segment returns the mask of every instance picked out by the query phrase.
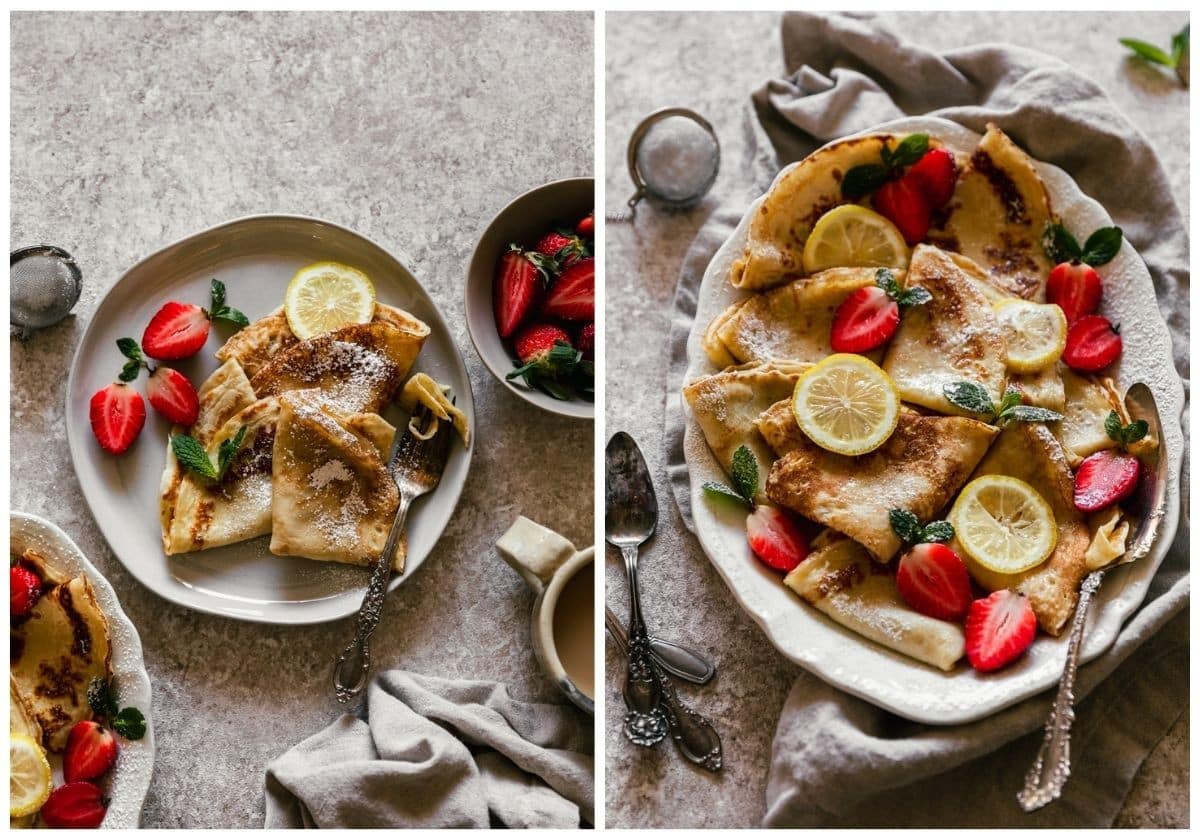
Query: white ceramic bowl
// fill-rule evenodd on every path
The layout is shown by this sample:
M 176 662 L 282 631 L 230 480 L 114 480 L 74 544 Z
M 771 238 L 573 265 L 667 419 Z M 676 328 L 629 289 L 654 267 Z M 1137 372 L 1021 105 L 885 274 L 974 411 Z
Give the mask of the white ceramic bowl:
M 531 190 L 515 198 L 494 217 L 482 234 L 469 264 L 465 293 L 465 311 L 469 333 L 480 358 L 498 381 L 525 401 L 545 410 L 565 416 L 590 419 L 594 417 L 594 404 L 581 399 L 558 400 L 538 390 L 526 387 L 523 382 L 506 380 L 506 375 L 514 369 L 513 357 L 497 333 L 493 311 L 493 287 L 497 261 L 511 243 L 533 244 L 541 235 L 559 225 L 581 219 L 594 209 L 594 181 L 591 177 L 567 179 L 551 182 Z

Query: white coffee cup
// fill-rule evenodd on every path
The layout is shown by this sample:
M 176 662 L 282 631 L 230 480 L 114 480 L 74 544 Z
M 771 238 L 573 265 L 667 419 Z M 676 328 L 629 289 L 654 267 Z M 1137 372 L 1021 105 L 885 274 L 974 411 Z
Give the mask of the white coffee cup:
M 594 714 L 594 602 L 593 597 L 594 547 L 578 550 L 569 540 L 521 515 L 497 542 L 496 547 L 502 559 L 518 572 L 536 594 L 531 623 L 531 642 L 541 667 L 572 702 L 589 714 Z

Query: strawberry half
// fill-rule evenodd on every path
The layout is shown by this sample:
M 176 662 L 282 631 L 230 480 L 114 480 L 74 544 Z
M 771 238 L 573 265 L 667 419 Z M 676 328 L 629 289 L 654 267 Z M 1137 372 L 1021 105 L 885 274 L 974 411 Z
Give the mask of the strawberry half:
M 153 408 L 170 422 L 186 427 L 194 424 L 198 416 L 199 404 L 197 392 L 188 379 L 178 371 L 159 365 L 150 376 L 147 382 L 147 395 Z
M 42 582 L 38 575 L 30 569 L 17 562 L 10 566 L 10 617 L 19 617 L 29 614 L 41 593 Z
M 1103 450 L 1088 457 L 1079 466 L 1074 477 L 1074 505 L 1081 512 L 1094 512 L 1118 503 L 1132 494 L 1137 485 L 1141 468 L 1139 460 L 1133 455 L 1119 450 Z
M 162 306 L 147 325 L 142 338 L 141 345 L 148 356 L 161 360 L 174 360 L 186 358 L 196 354 L 204 345 L 209 335 L 211 323 L 206 311 L 198 305 L 171 301 Z
M 938 208 L 947 203 L 953 195 L 958 175 L 956 163 L 953 154 L 947 149 L 939 148 L 928 151 L 908 170 L 908 176 L 915 180 L 933 207 Z
M 761 505 L 748 515 L 746 522 L 748 542 L 755 555 L 770 568 L 786 573 L 797 567 L 808 555 L 808 543 L 806 537 L 787 513 L 771 506 Z
M 83 829 L 98 828 L 103 821 L 107 808 L 107 801 L 99 787 L 88 781 L 78 781 L 65 784 L 54 790 L 50 795 L 40 812 L 41 819 L 49 828 L 78 828 Z
M 116 762 L 118 748 L 116 740 L 111 731 L 94 721 L 86 720 L 76 724 L 70 731 L 64 754 L 63 765 L 64 779 L 69 782 L 94 780 L 105 774 Z
M 1099 275 L 1093 267 L 1080 262 L 1063 262 L 1054 267 L 1048 277 L 1046 289 L 1047 302 L 1058 305 L 1063 311 L 1069 325 L 1084 317 L 1098 312 L 1102 294 L 1102 283 Z
M 131 386 L 124 383 L 112 383 L 94 394 L 90 401 L 89 412 L 91 427 L 101 447 L 112 454 L 121 454 L 133 444 L 145 423 L 146 411 L 142 396 Z
M 907 604 L 923 615 L 947 621 L 957 621 L 966 614 L 971 604 L 972 596 L 969 576 L 964 563 L 953 550 L 941 543 L 919 543 L 907 552 L 899 562 L 896 581 L 899 592 Z
M 586 258 L 567 268 L 552 287 L 542 308 L 543 314 L 549 317 L 572 321 L 594 321 L 595 300 L 594 289 L 595 272 L 593 258 Z
M 1073 370 L 1085 372 L 1094 372 L 1102 370 L 1117 360 L 1122 350 L 1122 340 L 1117 326 L 1112 325 L 1108 319 L 1099 315 L 1088 315 L 1079 319 L 1069 328 L 1062 360 Z
M 994 671 L 1014 661 L 1028 649 L 1036 636 L 1037 620 L 1027 598 L 1009 590 L 999 590 L 970 604 L 965 625 L 966 656 L 972 667 L 982 672 Z
M 536 255 L 536 259 L 522 250 L 519 245 L 511 245 L 498 261 L 493 291 L 494 313 L 500 338 L 509 338 L 517 329 L 532 309 L 543 284 L 548 277 L 541 254 Z
M 888 341 L 896 331 L 900 320 L 900 309 L 898 303 L 883 289 L 878 286 L 870 286 L 855 290 L 838 306 L 833 319 L 830 338 L 832 350 L 841 353 L 863 353 L 878 347 Z
M 889 181 L 877 189 L 873 197 L 873 203 L 877 211 L 891 221 L 897 228 L 910 246 L 921 242 L 925 237 L 931 224 L 932 212 L 932 205 L 924 190 L 924 184 L 910 173 L 897 180 Z

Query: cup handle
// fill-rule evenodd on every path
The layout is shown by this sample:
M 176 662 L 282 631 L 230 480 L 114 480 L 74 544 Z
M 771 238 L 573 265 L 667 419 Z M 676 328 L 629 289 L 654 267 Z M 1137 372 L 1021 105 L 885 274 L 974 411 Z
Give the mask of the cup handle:
M 528 586 L 536 593 L 540 594 L 558 569 L 569 559 L 576 554 L 576 547 L 558 533 L 520 515 L 510 528 L 496 543 L 497 552 L 506 563 L 519 573 Z

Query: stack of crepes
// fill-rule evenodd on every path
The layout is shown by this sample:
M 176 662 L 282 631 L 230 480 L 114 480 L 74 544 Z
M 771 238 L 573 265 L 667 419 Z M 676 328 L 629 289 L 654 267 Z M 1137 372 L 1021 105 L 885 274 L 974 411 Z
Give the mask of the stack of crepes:
M 1043 630 L 1058 635 L 1074 610 L 1083 576 L 1122 553 L 1129 526 L 1116 506 L 1088 516 L 1074 508 L 1072 468 L 1092 453 L 1118 445 L 1106 433 L 1105 420 L 1111 410 L 1130 421 L 1111 380 L 1077 374 L 1059 362 L 1031 375 L 1007 370 L 1005 336 L 993 307 L 1008 298 L 1044 301 L 1048 262 L 1040 247 L 1043 228 L 1055 217 L 1048 194 L 1030 158 L 999 130 L 991 126 L 973 154 L 959 161 L 960 176 L 953 199 L 926 241 L 913 249 L 907 271 L 895 272 L 902 286 L 928 289 L 933 300 L 906 311 L 889 345 L 865 355 L 886 371 L 903 402 L 898 424 L 890 439 L 866 455 L 848 456 L 822 449 L 800 431 L 789 401 L 799 377 L 833 352 L 829 339 L 835 311 L 852 291 L 876 283 L 875 268 L 838 268 L 798 277 L 804 243 L 818 217 L 841 202 L 840 178 L 849 168 L 878 158 L 880 146 L 903 139 L 889 134 L 853 138 L 818 151 L 777 180 L 751 221 L 744 256 L 732 266 L 731 284 L 750 293 L 712 320 L 702 340 L 705 353 L 722 371 L 691 382 L 682 390 L 695 420 L 724 470 L 731 472 L 734 451 L 745 444 L 759 465 L 758 501 L 783 506 L 826 528 L 813 544 L 814 551 L 784 581 L 804 599 L 844 625 L 883 645 L 946 670 L 964 654 L 962 627 L 919 614 L 900 599 L 891 562 L 902 547 L 889 522 L 889 509 L 903 508 L 925 521 L 945 515 L 961 488 L 974 478 L 994 474 L 1016 477 L 1032 486 L 1049 503 L 1058 527 L 1057 547 L 1043 564 L 1017 575 L 997 574 L 963 556 L 976 583 L 990 591 L 1007 587 L 1027 596 Z M 1065 419 L 1051 423 L 1011 423 L 1000 430 L 946 400 L 944 386 L 964 379 L 980 384 L 997 404 L 1008 387 L 1020 391 L 1026 403 L 1058 411 Z
M 260 319 L 232 336 L 215 354 L 222 364 L 199 389 L 200 415 L 188 433 L 202 445 L 216 463 L 221 444 L 245 429 L 241 446 L 219 482 L 184 470 L 169 445 L 161 486 L 160 515 L 164 549 L 168 555 L 217 547 L 269 534 L 271 553 L 365 566 L 381 554 L 399 502 L 398 492 L 385 467 L 396 429 L 379 414 L 395 400 L 410 413 L 423 403 L 440 419 L 452 423 L 468 443 L 466 417 L 455 408 L 447 390 L 420 372 L 404 382 L 430 331 L 427 325 L 407 312 L 377 303 L 371 322 L 350 325 L 303 340 L 295 336 L 282 309 Z M 407 544 L 401 539 L 394 557 L 394 569 L 402 572 Z

